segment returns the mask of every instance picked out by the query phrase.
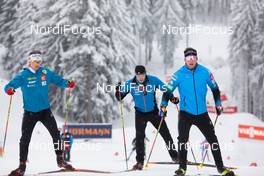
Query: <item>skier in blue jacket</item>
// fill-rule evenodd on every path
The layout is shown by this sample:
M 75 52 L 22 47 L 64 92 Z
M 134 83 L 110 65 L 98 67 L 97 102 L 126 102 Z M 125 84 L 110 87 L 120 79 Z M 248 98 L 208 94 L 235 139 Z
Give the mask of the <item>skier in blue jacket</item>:
M 135 117 L 136 139 L 136 159 L 137 163 L 133 167 L 133 169 L 138 170 L 142 170 L 144 164 L 145 150 L 144 139 L 145 141 L 145 131 L 147 122 L 151 122 L 153 126 L 157 129 L 161 120 L 161 116 L 159 116 L 159 112 L 156 101 L 156 89 L 159 89 L 163 91 L 167 89 L 166 85 L 159 79 L 156 77 L 151 75 L 147 75 L 146 72 L 145 67 L 141 65 L 137 65 L 135 69 L 136 76 L 132 79 L 125 82 L 125 84 L 121 86 L 121 83 L 118 84 L 116 88 L 116 97 L 120 102 L 129 92 L 132 96 L 135 104 Z M 178 154 L 175 148 L 174 142 L 172 138 L 166 123 L 164 119 L 160 129 L 160 133 L 164 140 L 167 146 L 168 151 L 172 159 L 172 160 L 176 162 L 178 158 Z M 170 100 L 175 103 L 178 103 L 178 99 L 175 97 L 171 97 Z
M 11 96 L 15 93 L 15 89 L 20 87 L 23 95 L 24 112 L 22 124 L 22 135 L 20 139 L 20 158 L 19 167 L 11 172 L 8 176 L 23 176 L 25 172 L 26 168 L 26 164 L 28 153 L 28 149 L 34 127 L 39 120 L 48 130 L 51 136 L 52 136 L 55 152 L 57 156 L 57 162 L 58 166 L 68 169 L 72 169 L 74 168 L 63 159 L 63 152 L 60 146 L 61 143 L 60 138 L 60 134 L 54 117 L 50 109 L 50 105 L 48 97 L 48 87 L 50 84 L 54 84 L 59 87 L 64 88 L 73 88 L 75 83 L 71 80 L 64 79 L 55 73 L 51 71 L 47 68 L 41 67 L 42 59 L 42 55 L 40 51 L 33 51 L 29 54 L 28 61 L 28 65 L 17 75 L 4 88 L 6 93 Z
M 166 111 L 166 107 L 168 103 L 169 98 L 173 96 L 172 93 L 177 87 L 180 95 L 180 107 L 178 127 L 179 136 L 178 137 L 179 163 L 180 161 L 179 169 L 175 171 L 177 176 L 181 176 L 185 175 L 187 167 L 187 150 L 186 148 L 189 137 L 189 132 L 192 125 L 196 125 L 204 135 L 211 147 L 211 149 L 215 162 L 218 171 L 221 175 L 232 176 L 235 174 L 231 171 L 224 167 L 218 140 L 215 134 L 214 127 L 207 112 L 206 103 L 207 85 L 209 86 L 213 93 L 217 114 L 220 115 L 222 110 L 221 102 L 220 97 L 220 92 L 217 84 L 211 72 L 205 67 L 197 63 L 197 51 L 192 48 L 186 48 L 184 52 L 185 61 L 185 65 L 173 74 L 172 78 L 168 85 L 168 89 L 163 95 L 161 106 L 162 111 Z

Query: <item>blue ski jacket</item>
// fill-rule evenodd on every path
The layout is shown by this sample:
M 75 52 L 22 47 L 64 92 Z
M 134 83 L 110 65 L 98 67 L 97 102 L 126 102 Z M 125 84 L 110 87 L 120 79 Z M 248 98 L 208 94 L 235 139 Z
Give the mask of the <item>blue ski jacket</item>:
M 52 83 L 62 88 L 66 88 L 68 84 L 68 80 L 64 79 L 58 75 L 54 72 L 51 71 L 47 68 L 41 67 L 34 73 L 27 68 L 25 68 L 10 81 L 5 87 L 5 92 L 7 92 L 8 88 L 12 88 L 16 89 L 20 87 L 21 87 L 22 92 L 23 96 L 23 104 L 24 104 L 23 108 L 27 111 L 34 112 L 38 112 L 42 110 L 50 108 L 50 105 L 48 95 L 48 86 Z
M 163 95 L 161 106 L 167 106 L 169 97 L 171 97 L 174 90 L 178 87 L 180 98 L 180 110 L 187 112 L 194 115 L 199 115 L 203 113 L 207 112 L 206 102 L 207 86 L 209 86 L 213 93 L 215 104 L 216 106 L 221 105 L 220 92 L 217 84 L 211 72 L 205 67 L 199 64 L 197 64 L 195 68 L 191 70 L 185 65 L 173 74 L 172 78 L 168 85 L 168 89 Z
M 121 86 L 121 91 L 120 89 L 121 95 L 121 99 L 123 99 L 129 92 L 132 96 L 135 104 L 135 109 L 140 112 L 147 113 L 145 112 L 150 112 L 154 110 L 158 110 L 156 100 L 156 89 L 158 89 L 162 91 L 166 91 L 167 90 L 167 86 L 158 78 L 154 76 L 150 75 L 146 75 L 146 77 L 145 81 L 141 84 L 137 81 L 136 77 L 130 80 L 126 81 L 124 85 Z M 116 92 L 116 94 L 117 100 L 119 95 Z

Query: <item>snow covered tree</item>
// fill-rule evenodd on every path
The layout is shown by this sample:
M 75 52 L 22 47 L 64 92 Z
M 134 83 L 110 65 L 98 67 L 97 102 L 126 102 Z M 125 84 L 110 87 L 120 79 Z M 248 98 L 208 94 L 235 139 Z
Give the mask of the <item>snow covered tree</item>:
M 11 27 L 14 22 L 16 19 L 15 15 L 17 11 L 18 2 L 20 2 L 17 0 L 1 0 L 0 3 L 0 29 L 1 33 L 0 38 L 0 42 L 5 44 L 7 48 L 8 47 L 7 44 L 3 43 L 8 41 L 10 36 L 6 34 L 10 34 Z
M 238 106 L 240 111 L 251 112 L 258 116 L 263 115 L 263 106 L 261 102 L 263 101 L 262 95 L 259 93 L 263 88 L 263 61 L 264 63 L 263 54 L 263 25 L 263 0 L 253 1 L 244 1 L 238 0 L 234 2 L 232 10 L 232 22 L 234 25 L 234 32 L 231 37 L 230 44 L 230 61 L 232 69 L 233 75 L 233 93 L 238 101 Z
M 133 31 L 134 35 L 136 35 L 136 53 L 137 63 L 139 64 L 143 64 L 142 61 L 145 60 L 145 64 L 147 62 L 146 59 L 149 55 L 149 52 L 147 57 L 145 54 L 145 59 L 144 59 L 143 46 L 141 46 L 145 43 L 145 48 L 147 47 L 147 48 L 151 50 L 151 46 L 150 46 L 149 42 L 151 42 L 151 38 L 153 37 L 152 28 L 152 15 L 150 11 L 151 9 L 150 10 L 151 4 L 152 6 L 151 0 L 132 0 L 129 4 L 128 9 L 130 13 L 130 17 L 132 21 Z M 145 51 L 147 54 L 146 49 Z M 147 40 L 148 44 L 146 42 Z
M 112 40 L 117 57 L 120 59 L 119 64 L 116 66 L 122 71 L 121 73 L 125 75 L 128 75 L 135 64 L 135 53 L 136 43 L 135 36 L 133 32 L 132 22 L 128 8 L 124 0 L 110 0 L 109 2 L 110 6 L 109 13 L 110 23 L 112 30 Z M 121 78 L 122 81 L 126 78 Z
M 257 15 L 256 27 L 253 34 L 253 39 L 254 37 L 252 51 L 251 50 L 252 55 L 252 64 L 251 68 L 249 72 L 249 81 L 250 103 L 250 112 L 263 119 L 264 121 L 264 104 L 263 106 L 264 99 L 262 94 L 264 90 L 264 37 L 264 0 L 260 0 L 255 2 L 255 4 Z
M 10 62 L 12 53 L 11 48 L 12 43 L 13 45 L 14 39 L 14 38 L 11 31 L 12 31 L 12 27 L 15 21 L 17 20 L 16 15 L 17 10 L 19 2 L 18 0 L 0 0 L 0 32 L 1 30 L 0 37 L 0 43 L 1 43 L 8 49 L 8 53 L 7 54 L 3 59 L 2 61 L 5 63 L 4 67 L 5 69 L 9 69 L 12 67 L 12 63 Z
M 183 10 L 181 6 L 178 2 L 179 1 L 169 0 L 160 0 L 156 2 L 154 12 L 154 17 L 157 21 L 157 28 L 156 35 L 158 42 L 159 50 L 163 57 L 164 69 L 165 74 L 167 73 L 167 69 L 173 66 L 174 62 L 174 53 L 177 46 L 177 44 L 181 38 L 181 34 L 174 34 L 170 31 L 169 26 L 175 27 L 179 27 L 184 26 L 184 23 L 182 19 L 183 15 Z
M 238 0 L 234 5 L 232 11 L 233 21 L 234 27 L 234 31 L 231 37 L 230 44 L 230 61 L 233 72 L 233 79 L 237 79 L 240 81 L 235 81 L 233 88 L 233 92 L 238 101 L 239 110 L 247 112 L 249 111 L 249 80 L 248 75 L 249 67 L 248 67 L 251 62 L 252 58 L 251 52 L 252 48 L 251 49 L 253 33 L 252 32 L 255 28 L 256 19 L 255 13 L 253 8 L 252 10 L 252 4 L 247 1 L 242 1 Z
M 124 1 L 90 0 L 76 0 L 72 1 L 68 0 L 63 0 L 55 1 L 51 0 L 38 3 L 34 1 L 21 1 L 16 15 L 17 19 L 12 27 L 11 33 L 16 39 L 11 47 L 11 51 L 12 56 L 9 62 L 13 63 L 10 72 L 14 74 L 23 67 L 26 62 L 29 51 L 34 50 L 39 50 L 43 52 L 44 60 L 44 65 L 50 68 L 66 78 L 75 80 L 77 86 L 72 92 L 70 100 L 69 120 L 75 120 L 81 122 L 108 122 L 117 117 L 119 113 L 116 100 L 113 91 L 108 93 L 97 90 L 97 84 L 113 85 L 119 81 L 126 79 L 130 74 L 131 67 L 134 67 L 135 59 L 135 41 L 133 37 L 131 22 L 129 18 Z M 66 91 L 51 86 L 50 96 L 51 103 L 56 112 L 61 115 L 65 114 L 65 106 L 67 99 Z M 49 32 L 46 31 L 49 27 L 54 29 L 56 27 L 63 28 L 64 25 L 68 25 L 71 30 L 58 34 L 53 31 Z
M 118 108 L 115 108 L 116 102 L 113 92 L 109 93 L 102 92 L 97 90 L 97 83 L 107 85 L 116 83 L 119 79 L 118 74 L 124 64 L 129 63 L 128 60 L 119 58 L 131 57 L 131 55 L 121 56 L 117 57 L 112 39 L 112 31 L 108 17 L 109 13 L 109 3 L 106 1 L 97 1 L 91 0 L 87 1 L 69 1 L 65 5 L 65 1 L 59 1 L 54 4 L 54 10 L 61 13 L 60 15 L 54 14 L 61 19 L 54 20 L 61 24 L 67 24 L 79 26 L 83 25 L 93 31 L 86 31 L 86 34 L 67 34 L 67 40 L 61 43 L 60 58 L 61 63 L 60 68 L 63 72 L 64 76 L 69 77 L 76 81 L 77 85 L 76 89 L 73 90 L 71 99 L 72 105 L 72 111 L 70 115 L 73 119 L 82 122 L 108 122 L 118 114 Z M 60 3 L 62 9 L 56 9 Z M 65 7 L 67 7 L 67 11 L 64 11 Z

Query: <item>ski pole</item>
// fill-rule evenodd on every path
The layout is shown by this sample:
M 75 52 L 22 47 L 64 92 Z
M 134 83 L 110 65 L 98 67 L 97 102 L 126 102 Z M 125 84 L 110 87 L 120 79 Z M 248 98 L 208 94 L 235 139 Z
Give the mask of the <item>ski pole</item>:
M 127 159 L 128 162 L 130 159 L 130 158 L 134 152 L 136 150 L 132 150 L 129 155 Z
M 156 143 L 156 140 L 159 133 L 160 129 L 165 117 L 163 112 L 161 116 L 162 117 L 159 124 L 158 129 L 155 136 L 151 149 L 146 163 L 145 168 L 148 168 L 148 164 L 153 151 L 155 143 Z
M 66 107 L 65 112 L 66 110 L 65 114 L 64 129 L 63 133 L 65 134 L 66 132 L 68 118 L 69 114 L 68 116 L 69 112 L 68 113 L 69 110 L 70 102 L 71 88 L 68 88 L 66 102 Z
M 192 155 L 194 159 L 195 163 L 197 163 L 197 161 L 193 150 L 191 144 L 189 140 L 188 141 L 191 151 Z
M 120 106 L 120 110 L 122 122 L 122 125 L 123 139 L 125 154 L 126 164 L 126 168 L 128 171 L 128 164 L 127 153 L 126 142 L 125 131 L 124 120 L 123 105 L 123 101 L 121 100 L 122 96 L 121 98 L 121 93 L 119 89 Z
M 202 160 L 202 163 L 200 165 L 201 169 L 203 167 L 205 160 L 205 156 L 207 155 L 208 151 L 207 149 L 206 152 Z M 217 122 L 219 116 L 218 113 L 214 122 L 214 123 L 213 127 L 214 125 L 214 129 Z
M 4 155 L 5 146 L 7 135 L 8 126 L 10 117 L 10 114 L 12 102 L 12 96 L 11 94 L 9 102 L 8 111 L 6 125 L 4 138 L 3 147 L 3 153 L 2 154 Z

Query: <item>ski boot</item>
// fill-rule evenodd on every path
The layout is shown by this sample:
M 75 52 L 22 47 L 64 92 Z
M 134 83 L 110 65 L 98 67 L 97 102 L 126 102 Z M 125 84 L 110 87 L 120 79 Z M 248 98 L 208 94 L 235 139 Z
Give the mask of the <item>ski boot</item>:
M 20 162 L 19 167 L 11 172 L 8 176 L 23 176 L 25 172 L 26 168 L 26 163 L 24 162 Z
M 217 168 L 217 169 L 221 176 L 235 176 L 234 172 L 224 167 L 220 168 Z
M 143 163 L 138 162 L 133 166 L 133 170 L 142 170 L 144 165 Z
M 58 167 L 63 168 L 65 168 L 67 170 L 74 170 L 74 169 L 71 164 L 68 163 L 64 160 L 63 155 L 57 155 L 57 163 Z
M 179 169 L 175 171 L 175 176 L 184 176 L 186 173 L 186 169 L 180 168 Z

